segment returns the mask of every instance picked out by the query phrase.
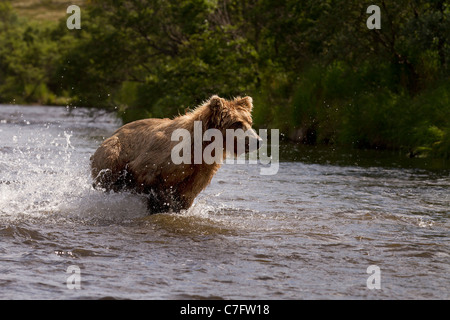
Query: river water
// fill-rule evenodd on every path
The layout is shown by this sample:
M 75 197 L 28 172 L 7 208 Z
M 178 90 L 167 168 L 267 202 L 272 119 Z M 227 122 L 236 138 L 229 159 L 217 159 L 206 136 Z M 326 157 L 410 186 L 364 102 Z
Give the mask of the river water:
M 379 152 L 347 152 L 331 149 L 318 149 L 282 146 L 279 170 L 276 175 L 262 176 L 257 164 L 224 164 L 207 188 L 197 198 L 192 208 L 179 214 L 167 213 L 147 216 L 145 199 L 137 195 L 122 193 L 105 193 L 92 189 L 89 171 L 89 158 L 104 138 L 121 125 L 112 115 L 81 109 L 69 111 L 63 107 L 30 107 L 2 105 L 0 109 L 0 299 L 99 299 L 103 298 L 132 299 L 450 299 L 450 293 L 450 172 L 446 163 L 415 159 Z

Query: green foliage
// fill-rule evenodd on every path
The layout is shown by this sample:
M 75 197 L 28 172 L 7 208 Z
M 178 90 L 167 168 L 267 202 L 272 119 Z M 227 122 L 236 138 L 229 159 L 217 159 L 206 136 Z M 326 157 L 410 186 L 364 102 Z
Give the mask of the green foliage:
M 58 49 L 57 44 L 51 38 L 51 27 L 47 25 L 42 25 L 34 23 L 26 24 L 15 15 L 8 3 L 2 2 L 0 5 L 0 101 L 11 103 L 26 103 L 37 102 L 49 104 L 54 102 L 58 99 L 48 88 L 49 75 L 54 71 L 55 60 L 58 56 Z
M 444 0 L 414 1 L 405 0 L 380 2 L 382 25 L 380 30 L 369 30 L 366 25 L 368 2 L 335 0 L 280 1 L 196 0 L 91 0 L 82 10 L 82 30 L 67 30 L 64 18 L 57 24 L 39 25 L 20 20 L 5 1 L 0 3 L 0 102 L 29 102 L 54 103 L 63 101 L 69 105 L 105 108 L 118 111 L 118 115 L 126 122 L 145 117 L 170 117 L 196 106 L 214 93 L 226 97 L 250 95 L 254 98 L 254 123 L 257 128 L 279 128 L 286 137 L 303 143 L 348 145 L 360 148 L 393 149 L 412 156 L 450 157 L 450 81 L 449 72 L 450 6 Z

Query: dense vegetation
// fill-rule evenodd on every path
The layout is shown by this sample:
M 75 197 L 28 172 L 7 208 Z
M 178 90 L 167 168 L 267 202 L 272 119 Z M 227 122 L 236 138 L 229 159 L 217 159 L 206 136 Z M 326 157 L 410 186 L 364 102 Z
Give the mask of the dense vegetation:
M 450 44 L 450 5 L 442 0 L 417 1 L 410 0 L 369 2 L 352 0 L 281 0 L 90 0 L 82 8 L 82 30 L 67 30 L 65 17 L 56 24 L 22 20 L 7 2 L 0 1 L 0 103 L 40 103 L 115 109 L 125 122 L 144 117 L 163 117 L 172 116 L 196 105 L 214 93 L 226 97 L 250 95 L 255 99 L 254 119 L 256 127 L 279 128 L 286 138 L 309 144 L 327 144 L 398 150 L 412 156 L 450 157 Z M 381 7 L 381 29 L 368 30 L 366 9 L 372 3 Z

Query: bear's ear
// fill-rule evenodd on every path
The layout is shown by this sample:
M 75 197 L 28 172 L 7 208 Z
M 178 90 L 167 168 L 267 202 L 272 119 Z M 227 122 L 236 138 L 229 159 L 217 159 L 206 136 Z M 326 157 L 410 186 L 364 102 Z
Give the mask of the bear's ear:
M 217 110 L 223 107 L 223 99 L 216 95 L 215 95 L 211 97 L 209 101 L 210 108 L 213 110 Z
M 241 99 L 241 104 L 243 105 L 251 112 L 253 108 L 253 101 L 252 97 L 248 96 L 245 97 Z

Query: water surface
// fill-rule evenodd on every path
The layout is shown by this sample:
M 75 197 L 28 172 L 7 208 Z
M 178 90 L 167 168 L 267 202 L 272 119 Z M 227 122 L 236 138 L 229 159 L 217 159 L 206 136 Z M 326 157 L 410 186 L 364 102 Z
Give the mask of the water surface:
M 192 208 L 179 214 L 167 213 L 147 216 L 145 198 L 127 193 L 105 193 L 92 189 L 89 171 L 89 158 L 104 138 L 121 125 L 112 115 L 81 109 L 69 110 L 58 107 L 29 107 L 1 105 L 0 110 L 0 299 L 77 299 L 81 298 L 186 299 L 449 299 L 450 271 L 449 233 L 450 229 L 450 175 L 445 163 L 377 152 L 362 152 L 282 146 L 280 169 L 276 175 L 262 177 L 258 165 L 223 165 L 209 187 L 197 198 Z M 381 289 L 367 289 L 367 268 L 373 264 L 380 268 Z M 73 264 L 80 268 L 81 289 L 68 289 L 66 269 Z

